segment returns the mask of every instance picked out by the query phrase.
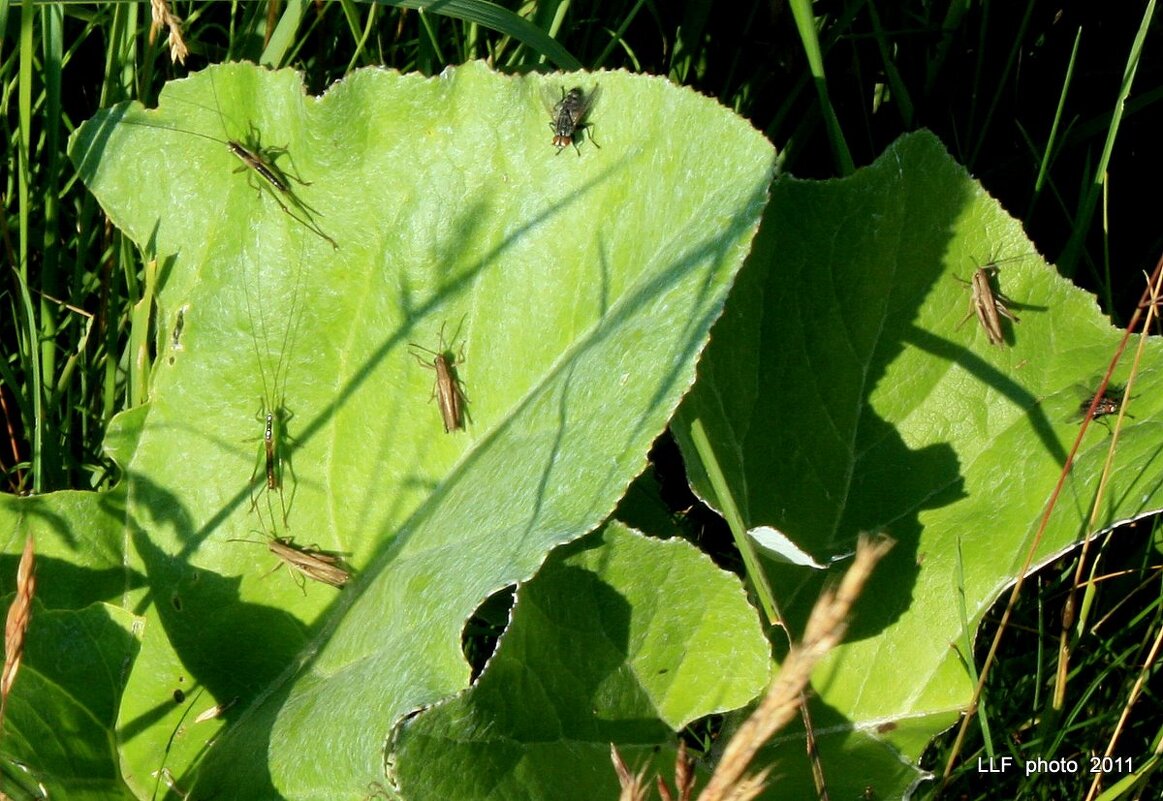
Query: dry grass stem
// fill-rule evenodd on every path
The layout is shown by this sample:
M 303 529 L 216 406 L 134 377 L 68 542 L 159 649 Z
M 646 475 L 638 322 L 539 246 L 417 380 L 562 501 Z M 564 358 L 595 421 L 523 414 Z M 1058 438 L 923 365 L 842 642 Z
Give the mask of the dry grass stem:
M 183 64 L 188 53 L 188 49 L 182 34 L 182 20 L 171 11 L 168 0 L 151 0 L 151 8 L 152 20 L 149 38 L 150 45 L 156 42 L 157 32 L 164 26 L 168 28 L 171 60 L 176 63 Z
M 881 535 L 873 538 L 862 537 L 853 564 L 837 588 L 825 591 L 817 601 L 806 626 L 802 641 L 791 648 L 783 665 L 757 709 L 742 725 L 726 746 L 722 758 L 709 783 L 699 796 L 699 801 L 741 801 L 755 797 L 762 790 L 767 770 L 751 776 L 743 776 L 759 748 L 797 715 L 802 693 L 807 686 L 813 669 L 820 659 L 842 639 L 851 608 L 863 589 L 873 568 L 895 543 L 888 537 Z
M 745 777 L 736 784 L 727 797 L 725 801 L 750 801 L 758 797 L 766 787 L 766 780 L 771 768 L 765 768 L 756 774 Z
M 636 774 L 631 774 L 614 745 L 611 743 L 611 757 L 621 789 L 618 801 L 644 801 L 646 792 L 645 769 Z
M 29 534 L 18 566 L 15 597 L 8 611 L 5 632 L 5 656 L 3 668 L 0 674 L 0 729 L 1 731 L 8 698 L 22 659 L 25 636 L 29 623 L 32 602 L 35 592 L 35 575 L 34 538 Z
M 677 799 L 672 795 L 668 786 L 661 776 L 656 777 L 656 785 L 661 801 L 689 801 L 692 793 L 695 779 L 695 773 L 693 769 L 693 764 L 686 752 L 685 743 L 680 740 L 675 759 L 675 790 L 677 794 Z
M 689 801 L 692 793 L 695 779 L 695 774 L 692 761 L 688 757 L 686 752 L 685 743 L 680 741 L 676 757 L 675 774 L 675 783 L 676 791 L 679 795 L 679 801 Z

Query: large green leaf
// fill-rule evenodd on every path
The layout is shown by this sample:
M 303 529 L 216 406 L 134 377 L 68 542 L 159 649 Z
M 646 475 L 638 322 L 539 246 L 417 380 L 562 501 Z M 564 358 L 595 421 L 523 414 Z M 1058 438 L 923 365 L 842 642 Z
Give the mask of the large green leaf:
M 403 796 L 418 799 L 478 799 L 486 786 L 492 798 L 543 797 L 561 801 L 618 798 L 619 786 L 610 762 L 610 743 L 617 743 L 624 759 L 639 771 L 652 759 L 656 771 L 671 774 L 675 757 L 673 731 L 697 717 L 740 707 L 762 690 L 769 672 L 769 651 L 755 610 L 748 604 L 737 578 L 720 570 L 685 541 L 677 538 L 664 542 L 648 539 L 614 522 L 600 532 L 554 553 L 541 572 L 518 590 L 512 621 L 481 679 L 465 694 L 402 723 L 394 773 Z
M 132 797 L 123 782 L 111 733 L 116 721 L 126 679 L 125 672 L 139 652 L 144 621 L 120 603 L 127 592 L 140 590 L 146 577 L 125 564 L 117 524 L 124 511 L 124 493 L 59 492 L 50 496 L 18 498 L 0 496 L 0 531 L 4 532 L 0 571 L 0 608 L 7 609 L 15 597 L 17 567 L 27 537 L 34 537 L 37 583 L 19 669 L 6 707 L 0 751 L 0 789 L 16 801 L 39 798 L 118 799 Z
M 68 798 L 87 799 L 131 798 L 118 770 L 117 756 L 108 732 L 115 721 L 122 688 L 122 669 L 136 654 L 137 644 L 132 632 L 136 620 L 122 609 L 98 603 L 79 610 L 51 609 L 35 602 L 19 675 L 19 692 L 14 692 L 6 709 L 3 760 L 0 764 L 0 785 L 10 799 L 45 798 L 44 792 L 68 787 Z M 3 599 L 5 608 L 12 602 L 12 595 Z
M 899 541 L 862 596 L 847 643 L 828 658 L 813 677 L 821 702 L 814 719 L 833 797 L 854 798 L 870 783 L 880 797 L 896 794 L 918 776 L 901 771 L 901 759 L 914 762 L 932 735 L 953 723 L 969 700 L 973 686 L 955 649 L 966 641 L 959 597 L 964 596 L 970 631 L 1020 568 L 1078 429 L 1079 406 L 1100 378 L 1121 334 L 1102 318 L 1092 297 L 1062 279 L 1036 255 L 1017 224 L 925 133 L 896 142 L 875 164 L 842 181 L 777 181 L 753 251 L 701 363 L 699 379 L 674 423 L 701 495 L 716 503 L 687 432 L 693 420 L 701 418 L 748 527 L 773 525 L 821 560 L 851 551 L 859 531 L 885 529 Z M 1132 399 L 1134 416 L 1121 434 L 1116 471 L 1104 494 L 1098 529 L 1163 507 L 1163 464 L 1159 462 L 1160 345 L 1150 341 Z M 1095 423 L 1087 433 L 1036 557 L 1042 563 L 1084 537 L 1099 470 L 1112 438 L 1109 428 Z M 1009 346 L 992 346 L 976 318 L 963 322 L 971 296 L 963 280 L 993 258 L 999 261 L 998 283 L 1021 321 L 1003 324 Z M 775 590 L 793 632 L 798 631 L 823 579 L 818 572 L 771 564 Z M 787 735 L 776 755 L 786 778 L 780 789 L 794 797 L 812 792 L 800 735 Z
M 297 74 L 230 64 L 168 85 L 155 112 L 127 105 L 100 114 L 77 131 L 71 150 L 82 176 L 116 224 L 158 260 L 157 353 L 148 406 L 117 418 L 109 446 L 126 473 L 115 504 L 94 495 L 63 512 L 56 496 L 37 501 L 59 518 L 52 528 L 22 517 L 22 501 L 5 499 L 0 510 L 13 529 L 35 530 L 44 552 L 87 575 L 78 553 L 102 542 L 101 571 L 119 565 L 113 599 L 144 618 L 139 654 L 129 670 L 116 731 L 125 778 L 140 798 L 153 795 L 161 777 L 192 797 L 361 798 L 385 778 L 386 737 L 403 715 L 463 690 L 470 675 L 459 645 L 463 623 L 490 593 L 534 575 L 552 547 L 591 531 L 611 511 L 691 382 L 695 363 L 749 244 L 766 198 L 773 153 L 760 134 L 712 101 L 659 80 L 628 75 L 503 77 L 473 63 L 431 79 L 379 70 L 358 71 L 319 99 L 306 97 Z M 357 575 L 343 590 L 269 573 L 278 562 L 261 543 L 274 534 L 341 553 Z M 413 356 L 412 342 L 455 358 L 468 409 L 466 431 L 445 434 L 432 393 L 434 374 Z M 600 82 L 602 92 L 575 151 L 554 149 L 543 97 Z M 228 139 L 264 153 L 289 178 L 287 194 L 235 157 Z M 273 440 L 283 490 L 266 490 L 262 440 L 267 412 L 276 413 Z M 56 562 L 42 570 L 42 584 L 53 585 Z

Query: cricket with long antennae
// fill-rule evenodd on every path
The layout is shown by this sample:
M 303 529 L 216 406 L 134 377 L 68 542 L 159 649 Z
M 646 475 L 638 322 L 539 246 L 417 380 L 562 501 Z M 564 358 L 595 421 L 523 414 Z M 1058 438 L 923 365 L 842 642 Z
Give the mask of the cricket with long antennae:
M 250 479 L 252 512 L 256 510 L 262 489 L 254 490 L 265 485 L 269 510 L 271 493 L 278 493 L 284 527 L 288 526 L 288 508 L 284 486 L 284 467 L 290 469 L 290 460 L 286 453 L 286 441 L 291 439 L 284 429 L 291 416 L 286 407 L 286 391 L 290 360 L 298 324 L 298 297 L 302 276 L 304 252 L 302 248 L 293 275 L 289 304 L 283 313 L 286 320 L 276 354 L 272 352 L 271 331 L 272 325 L 268 323 L 269 305 L 262 283 L 263 268 L 257 264 L 251 271 L 243 270 L 243 297 L 251 329 L 251 342 L 255 354 L 262 391 L 258 420 L 263 423 L 262 445 Z M 261 466 L 265 483 L 257 483 Z M 253 289 L 251 277 L 247 273 L 253 273 Z
M 338 243 L 320 227 L 316 219 L 321 214 L 301 198 L 291 187 L 292 181 L 304 187 L 312 183 L 302 178 L 297 171 L 280 168 L 276 162 L 283 156 L 290 158 L 288 147 L 262 146 L 258 129 L 253 122 L 248 122 L 246 139 L 230 138 L 225 117 L 222 113 L 213 72 L 208 73 L 215 106 L 211 108 L 188 98 L 172 97 L 174 101 L 214 112 L 217 116 L 223 132 L 223 137 L 192 129 L 124 118 L 119 120 L 119 124 L 151 128 L 197 137 L 223 145 L 242 163 L 234 172 L 247 172 L 250 185 L 256 187 L 260 195 L 265 191 L 287 215 L 330 244 L 333 249 L 338 249 Z M 250 176 L 258 176 L 257 184 L 250 180 Z

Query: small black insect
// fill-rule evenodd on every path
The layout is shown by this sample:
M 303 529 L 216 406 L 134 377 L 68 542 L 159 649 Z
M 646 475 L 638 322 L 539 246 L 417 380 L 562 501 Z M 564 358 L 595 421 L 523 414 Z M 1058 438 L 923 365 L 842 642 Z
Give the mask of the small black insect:
M 587 95 L 581 87 L 574 87 L 567 92 L 561 88 L 561 99 L 552 106 L 550 127 L 554 134 L 553 143 L 558 153 L 572 144 L 580 157 L 580 143 L 583 133 L 592 125 L 585 120 L 600 95 L 600 89 L 596 84 L 592 91 Z M 589 139 L 597 147 L 601 148 L 593 138 L 591 133 Z
M 180 348 L 180 340 L 184 326 L 184 307 L 178 309 L 175 325 L 172 334 L 172 348 L 176 350 Z
M 1120 410 L 1124 401 L 1125 393 L 1125 387 L 1118 385 L 1110 384 L 1098 399 L 1094 409 L 1093 418 L 1097 419 L 1107 415 L 1117 414 Z M 1079 410 L 1081 415 L 1085 417 L 1095 399 L 1094 393 L 1081 403 Z

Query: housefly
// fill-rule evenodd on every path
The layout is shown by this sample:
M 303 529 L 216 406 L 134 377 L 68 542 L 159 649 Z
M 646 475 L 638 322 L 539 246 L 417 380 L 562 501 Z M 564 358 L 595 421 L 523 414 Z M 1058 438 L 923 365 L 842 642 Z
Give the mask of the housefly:
M 596 85 L 588 94 L 580 87 L 574 87 L 567 92 L 562 86 L 560 100 L 553 104 L 550 110 L 551 118 L 549 125 L 554 134 L 552 143 L 558 153 L 572 144 L 580 157 L 580 143 L 584 132 L 592 126 L 586 119 L 600 95 L 600 87 Z M 590 139 L 596 147 L 600 147 L 590 134 Z
M 1093 402 L 1095 404 L 1093 419 L 1097 419 L 1109 415 L 1118 414 L 1122 407 L 1125 397 L 1125 388 L 1119 385 L 1110 384 L 1096 400 L 1093 392 L 1079 405 L 1079 413 L 1081 417 L 1085 417 Z

